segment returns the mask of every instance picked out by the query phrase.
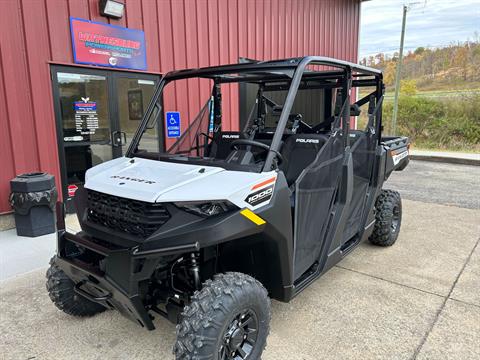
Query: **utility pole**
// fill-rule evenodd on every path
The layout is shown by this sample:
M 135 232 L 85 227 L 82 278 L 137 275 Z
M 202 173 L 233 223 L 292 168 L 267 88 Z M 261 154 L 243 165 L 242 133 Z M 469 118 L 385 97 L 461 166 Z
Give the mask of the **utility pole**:
M 408 9 L 408 5 L 403 5 L 403 14 L 402 23 L 401 38 L 400 43 L 399 56 L 397 62 L 396 71 L 395 86 L 394 103 L 393 110 L 392 127 L 391 131 L 392 135 L 396 135 L 396 126 L 398 110 L 398 101 L 400 86 L 401 71 L 403 59 L 403 52 L 404 42 L 406 23 L 406 17 Z
M 406 24 L 406 17 L 407 13 L 412 6 L 422 3 L 420 2 L 411 2 L 413 3 L 404 4 L 403 9 L 402 26 L 400 43 L 399 56 L 396 68 L 395 88 L 394 101 L 393 111 L 392 124 L 391 134 L 396 136 L 396 127 L 398 111 L 398 103 L 400 87 L 401 79 L 401 70 L 403 62 L 403 53 L 404 43 Z M 427 0 L 424 0 L 424 8 L 427 4 Z

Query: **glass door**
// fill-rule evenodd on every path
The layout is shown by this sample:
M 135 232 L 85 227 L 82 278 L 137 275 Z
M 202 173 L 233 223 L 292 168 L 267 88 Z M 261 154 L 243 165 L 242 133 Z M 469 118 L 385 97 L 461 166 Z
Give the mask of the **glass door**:
M 76 190 L 84 185 L 86 170 L 105 161 L 111 160 L 113 156 L 111 144 L 111 127 L 107 76 L 62 72 L 56 72 L 57 98 L 60 120 L 57 124 L 57 129 L 61 128 L 61 136 L 59 140 L 63 148 L 62 171 L 66 198 L 74 196 Z
M 125 154 L 149 104 L 153 94 L 157 79 L 154 77 L 126 75 L 124 74 L 118 74 L 114 79 L 114 94 L 118 105 L 117 126 L 119 131 L 113 134 L 113 144 L 117 149 L 116 155 L 120 156 Z M 158 150 L 159 145 L 157 132 L 157 128 L 147 130 L 146 136 L 151 140 L 150 148 Z
M 124 155 L 144 114 L 153 94 L 155 86 L 160 76 L 138 73 L 132 73 L 55 65 L 51 67 L 52 77 L 54 102 L 62 179 L 63 195 L 69 212 L 74 211 L 72 200 L 77 189 L 83 187 L 86 171 L 90 168 L 104 162 Z M 160 144 L 157 136 L 157 129 L 151 129 L 152 147 L 159 150 Z

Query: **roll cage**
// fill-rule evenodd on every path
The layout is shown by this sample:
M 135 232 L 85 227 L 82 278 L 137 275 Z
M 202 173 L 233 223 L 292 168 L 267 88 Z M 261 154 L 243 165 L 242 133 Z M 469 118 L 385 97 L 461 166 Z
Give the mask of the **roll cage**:
M 382 80 L 382 74 L 380 70 L 348 62 L 320 56 L 308 56 L 304 57 L 272 61 L 260 61 L 250 60 L 244 63 L 194 69 L 171 71 L 164 75 L 156 87 L 150 103 L 145 113 L 141 123 L 126 153 L 126 157 L 134 157 L 142 135 L 153 120 L 163 123 L 164 119 L 161 95 L 166 85 L 172 81 L 193 78 L 213 79 L 214 85 L 212 93 L 214 114 L 214 129 L 221 129 L 221 103 L 220 84 L 231 83 L 254 83 L 260 85 L 266 90 L 273 88 L 288 90 L 266 159 L 262 171 L 268 171 L 275 168 L 275 157 L 280 151 L 282 137 L 286 128 L 295 98 L 299 89 L 318 88 L 341 88 L 339 98 L 336 105 L 337 109 L 336 117 L 340 117 L 340 126 L 344 131 L 344 142 L 345 147 L 349 146 L 350 116 L 355 115 L 355 106 L 359 107 L 367 103 L 376 104 L 375 109 L 369 106 L 369 117 L 376 114 L 375 130 L 379 143 L 381 138 L 381 114 L 376 111 L 383 100 L 384 88 Z M 350 95 L 352 87 L 372 87 L 376 89 L 350 106 L 345 106 L 351 102 Z M 310 66 L 323 67 L 323 70 L 309 70 Z

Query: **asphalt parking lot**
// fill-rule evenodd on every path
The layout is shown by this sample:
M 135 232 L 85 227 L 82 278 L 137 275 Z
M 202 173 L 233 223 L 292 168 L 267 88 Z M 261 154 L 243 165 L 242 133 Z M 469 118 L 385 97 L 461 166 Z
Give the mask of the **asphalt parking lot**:
M 402 228 L 397 244 L 390 248 L 378 248 L 365 243 L 356 249 L 353 253 L 288 304 L 273 302 L 271 332 L 263 360 L 292 359 L 310 360 L 317 359 L 480 359 L 480 204 L 480 167 L 432 163 L 413 161 L 404 172 L 394 174 L 385 187 L 400 189 L 404 200 L 404 214 Z M 174 326 L 161 319 L 154 320 L 158 330 L 148 332 L 111 310 L 89 319 L 74 319 L 57 310 L 50 301 L 45 290 L 44 269 L 0 282 L 0 359 L 172 359 L 171 350 L 175 339 Z

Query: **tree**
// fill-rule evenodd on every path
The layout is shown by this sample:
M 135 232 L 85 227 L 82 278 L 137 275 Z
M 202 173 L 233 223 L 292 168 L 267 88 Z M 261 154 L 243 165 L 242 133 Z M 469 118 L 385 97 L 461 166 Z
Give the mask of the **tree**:
M 467 80 L 468 60 L 468 54 L 469 52 L 468 45 L 464 45 L 466 46 L 460 47 L 458 48 L 455 53 L 454 63 L 461 68 L 463 77 L 464 82 L 465 81 Z
M 375 61 L 377 66 L 382 67 L 383 67 L 385 59 L 385 57 L 383 53 L 379 53 L 375 55 Z
M 401 84 L 400 89 L 401 94 L 409 96 L 415 96 L 417 92 L 417 87 L 416 80 L 413 79 L 409 80 L 404 79 L 406 80 L 401 80 Z
M 395 78 L 396 67 L 396 63 L 392 61 L 389 61 L 387 64 L 385 69 L 384 70 L 384 82 L 386 86 L 391 86 L 394 84 Z
M 421 55 L 425 52 L 425 48 L 423 47 L 419 47 L 415 49 L 414 54 L 417 55 Z

